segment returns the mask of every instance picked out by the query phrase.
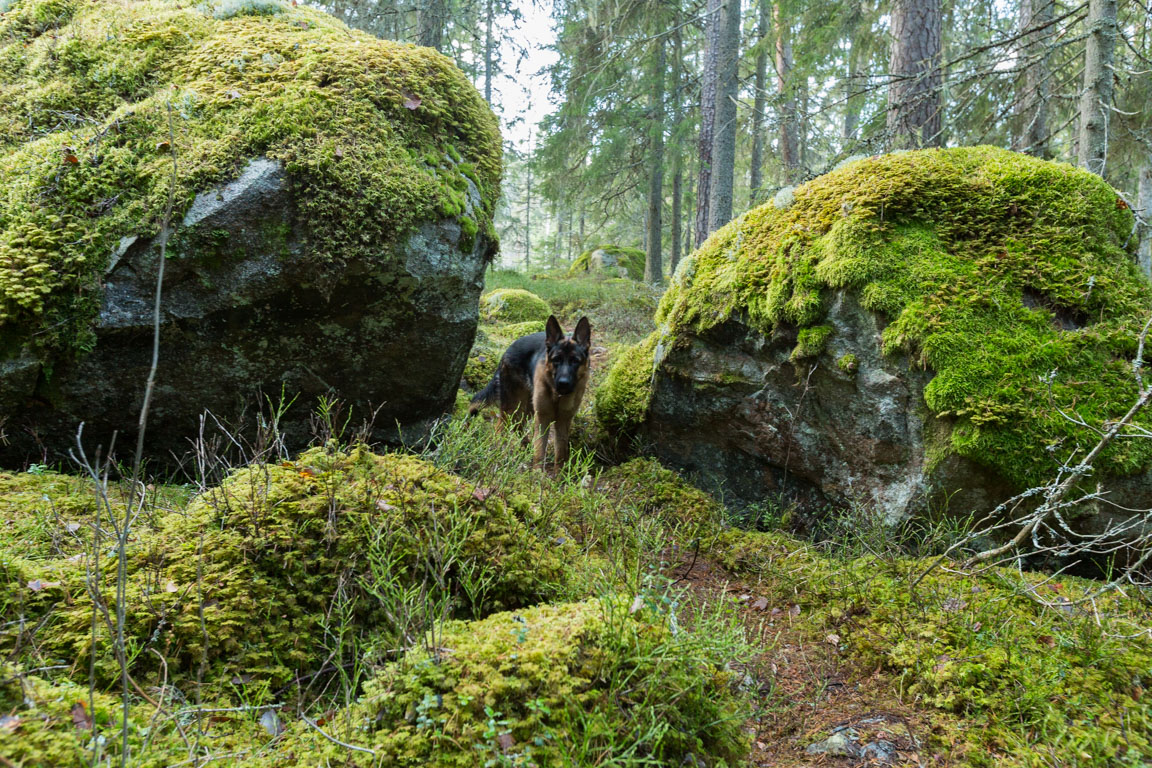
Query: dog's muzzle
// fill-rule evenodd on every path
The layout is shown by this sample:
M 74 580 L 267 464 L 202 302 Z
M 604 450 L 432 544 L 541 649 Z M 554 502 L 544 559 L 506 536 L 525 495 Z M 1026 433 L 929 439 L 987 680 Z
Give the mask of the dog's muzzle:
M 564 395 L 571 394 L 574 390 L 574 383 L 570 380 L 556 380 L 556 389 L 559 394 Z

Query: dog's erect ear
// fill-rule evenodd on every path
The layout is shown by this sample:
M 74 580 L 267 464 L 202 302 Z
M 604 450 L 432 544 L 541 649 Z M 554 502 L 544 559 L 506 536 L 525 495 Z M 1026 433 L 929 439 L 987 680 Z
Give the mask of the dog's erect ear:
M 548 319 L 546 325 L 546 345 L 550 347 L 560 341 L 564 336 L 563 330 L 555 316 L 551 315 Z
M 587 317 L 582 317 L 577 324 L 574 332 L 573 337 L 577 344 L 586 348 L 590 347 L 591 335 L 591 328 L 590 323 Z

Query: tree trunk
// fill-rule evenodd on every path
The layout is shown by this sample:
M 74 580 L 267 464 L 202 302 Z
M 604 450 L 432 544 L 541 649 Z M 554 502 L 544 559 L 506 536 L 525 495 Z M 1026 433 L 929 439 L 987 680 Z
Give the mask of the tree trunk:
M 1142 220 L 1138 250 L 1138 262 L 1143 273 L 1152 278 L 1152 152 L 1149 152 L 1144 165 L 1140 172 L 1138 196 L 1138 214 Z
M 752 126 L 752 144 L 750 162 L 749 191 L 749 207 L 755 206 L 761 199 L 764 134 L 764 122 L 766 101 L 768 42 L 771 24 L 771 7 L 770 0 L 759 0 L 758 33 L 758 50 L 755 62 L 753 119 Z
M 854 33 L 848 35 L 848 77 L 844 84 L 845 97 L 844 119 L 842 127 L 842 152 L 857 142 L 857 134 L 862 104 L 860 93 L 861 45 L 856 42 Z
M 709 192 L 711 185 L 712 158 L 718 70 L 718 49 L 722 19 L 722 0 L 707 0 L 706 38 L 707 42 L 704 65 L 701 77 L 701 102 L 698 147 L 699 165 L 697 177 L 697 190 L 695 228 L 695 245 L 699 247 L 707 236 L 710 217 L 709 210 Z
M 779 157 L 785 184 L 792 184 L 798 180 L 800 164 L 798 136 L 797 135 L 795 94 L 791 86 L 791 76 L 793 65 L 793 57 L 790 22 L 783 18 L 779 3 L 772 7 L 776 30 L 776 55 L 775 60 L 777 91 L 779 95 L 780 110 L 779 121 Z
M 486 0 L 485 9 L 484 77 L 484 97 L 486 102 L 491 104 L 492 98 L 492 84 L 494 69 L 494 62 L 495 48 L 493 31 L 494 15 L 495 11 L 494 0 Z
M 443 45 L 444 29 L 447 19 L 447 0 L 426 0 L 426 3 L 421 10 L 419 18 L 419 34 L 418 41 L 420 45 L 433 48 L 442 52 Z
M 672 74 L 673 78 L 673 115 L 672 124 L 673 140 L 670 148 L 672 153 L 672 201 L 670 242 L 671 246 L 670 261 L 670 273 L 674 274 L 681 258 L 683 165 L 679 134 L 679 130 L 682 120 L 682 87 L 681 66 L 683 59 L 683 37 L 680 29 L 681 15 L 678 9 L 674 18 Z
M 645 282 L 658 285 L 663 279 L 662 240 L 663 172 L 664 156 L 664 116 L 666 52 L 664 39 L 661 35 L 654 42 L 656 49 L 652 58 L 653 69 L 651 80 L 650 106 L 651 114 L 649 130 L 649 177 Z
M 892 42 L 890 52 L 890 82 L 888 94 L 887 128 L 889 143 L 896 148 L 911 148 L 940 146 L 941 132 L 941 0 L 895 0 L 891 16 Z
M 1022 36 L 1019 45 L 1019 54 L 1024 70 L 1018 82 L 1018 124 L 1013 149 L 1047 159 L 1052 157 L 1048 125 L 1048 117 L 1050 94 L 1050 47 L 1047 42 L 1052 30 L 1048 29 L 1054 17 L 1054 0 L 1020 0 L 1019 32 Z
M 1079 164 L 1091 172 L 1104 176 L 1107 155 L 1109 112 L 1112 103 L 1113 79 L 1113 63 L 1117 32 L 1117 0 L 1089 0 L 1087 26 L 1091 30 L 1086 43 L 1083 90 L 1080 103 Z
M 712 159 L 713 163 L 709 193 L 709 233 L 728 223 L 732 219 L 737 119 L 738 70 L 741 14 L 741 0 L 725 0 L 723 17 L 724 21 L 717 56 L 718 73 Z
M 532 183 L 532 169 L 530 161 L 531 151 L 531 129 L 529 132 L 529 152 L 527 166 L 526 194 L 525 213 L 525 256 L 524 260 L 526 272 L 530 269 L 531 263 L 530 259 L 531 241 L 531 229 Z

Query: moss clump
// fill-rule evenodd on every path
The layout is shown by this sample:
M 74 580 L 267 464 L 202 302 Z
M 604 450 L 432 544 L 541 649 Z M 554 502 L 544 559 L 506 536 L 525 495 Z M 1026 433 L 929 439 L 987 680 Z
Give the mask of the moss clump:
M 641 342 L 622 351 L 601 385 L 595 389 L 594 411 L 597 419 L 608 433 L 626 438 L 634 436 L 645 420 L 652 393 L 652 380 L 656 363 L 655 359 L 661 340 L 660 332 L 654 332 Z
M 388 262 L 398 239 L 419 222 L 462 214 L 469 184 L 477 185 L 482 203 L 472 227 L 488 231 L 499 189 L 502 147 L 495 118 L 465 76 L 446 58 L 429 49 L 378 40 L 300 4 L 223 0 L 203 7 L 169 0 L 19 0 L 0 21 L 0 221 L 0 347 L 28 340 L 44 349 L 73 350 L 92 344 L 90 328 L 99 306 L 99 278 L 122 237 L 154 235 L 159 229 L 171 180 L 171 149 L 177 151 L 176 221 L 198 192 L 237 175 L 248 159 L 261 156 L 281 161 L 289 174 L 308 246 L 317 270 L 337 266 L 347 257 Z
M 166 515 L 142 530 L 129 551 L 129 634 L 136 644 L 162 652 L 174 681 L 207 663 L 207 678 L 224 685 L 235 675 L 259 683 L 281 685 L 327 658 L 337 613 L 348 627 L 371 629 L 385 643 L 423 633 L 418 611 L 410 616 L 398 595 L 419 591 L 428 604 L 451 615 L 475 616 L 534 603 L 551 595 L 563 579 L 566 547 L 555 542 L 525 502 L 502 500 L 413 457 L 312 449 L 293 462 L 245 467 L 197 498 L 182 512 Z M 84 571 L 62 557 L 38 563 L 44 581 L 61 582 L 37 592 L 37 615 L 53 614 L 32 642 L 20 637 L 15 641 L 41 658 L 87 659 L 91 648 L 91 606 L 83 589 L 76 586 Z M 4 593 L 21 592 L 28 573 L 5 568 Z M 115 576 L 114 563 L 102 557 L 102 576 L 111 594 Z M 101 680 L 115 679 L 114 660 L 98 658 Z M 147 666 L 151 653 L 139 653 L 138 664 Z M 351 640 L 345 651 L 355 653 Z
M 1137 395 L 1130 364 L 1139 330 L 1152 310 L 1152 292 L 1125 247 L 1132 229 L 1132 214 L 1103 180 L 1080 169 L 989 147 L 899 153 L 856 161 L 796 189 L 791 206 L 758 206 L 715 233 L 693 258 L 694 270 L 669 287 L 656 316 L 674 334 L 699 334 L 736 316 L 767 335 L 780 325 L 819 328 L 834 291 L 856 292 L 863 306 L 888 317 L 882 340 L 885 353 L 904 351 L 936 374 L 923 392 L 928 410 L 949 425 L 948 449 L 996 470 L 1022 487 L 1048 477 L 1088 436 L 1060 414 L 1054 405 L 1097 425 L 1126 411 Z M 1097 464 L 1106 473 L 1134 473 L 1147 466 L 1152 458 L 1150 441 L 1125 441 L 1116 443 Z M 1047 377 L 1055 370 L 1050 400 Z
M 691 485 L 674 472 L 664 468 L 653 458 L 637 458 L 611 468 L 604 473 L 598 482 L 606 486 L 611 497 L 627 500 L 637 507 L 637 514 L 644 516 L 654 515 L 666 526 L 679 534 L 676 538 L 685 541 L 704 536 L 712 536 L 722 529 L 725 513 L 724 507 L 711 496 Z
M 837 368 L 842 372 L 849 374 L 855 374 L 858 369 L 858 360 L 855 354 L 849 353 L 840 357 L 837 361 Z
M 484 320 L 490 322 L 515 323 L 524 323 L 530 321 L 544 322 L 552 312 L 547 303 L 537 295 L 524 289 L 506 288 L 491 291 L 481 297 L 481 313 Z
M 643 280 L 645 271 L 646 255 L 642 249 L 613 245 L 601 245 L 583 252 L 574 260 L 568 273 L 573 275 L 590 271 L 592 267 L 591 257 L 594 252 L 601 251 L 616 258 L 618 266 L 624 268 L 628 277 L 633 280 Z
M 513 341 L 522 337 L 536 333 L 545 331 L 546 321 L 536 320 L 526 322 L 509 324 L 501 329 L 504 336 Z
M 707 632 L 671 629 L 668 616 L 646 608 L 630 615 L 627 604 L 610 600 L 540 607 L 515 614 L 501 613 L 479 622 L 453 624 L 445 633 L 441 659 L 415 654 L 385 670 L 367 689 L 361 704 L 373 732 L 372 746 L 387 764 L 401 766 L 474 766 L 492 758 L 502 764 L 552 766 L 600 764 L 605 757 L 627 754 L 648 758 L 655 765 L 677 766 L 706 756 L 710 765 L 734 765 L 747 753 L 739 702 L 732 689 L 733 677 L 726 667 L 730 638 Z
M 799 331 L 797 343 L 790 356 L 791 360 L 796 361 L 819 356 L 824 350 L 829 339 L 834 334 L 834 329 L 829 326 L 815 326 L 808 328 L 804 328 Z

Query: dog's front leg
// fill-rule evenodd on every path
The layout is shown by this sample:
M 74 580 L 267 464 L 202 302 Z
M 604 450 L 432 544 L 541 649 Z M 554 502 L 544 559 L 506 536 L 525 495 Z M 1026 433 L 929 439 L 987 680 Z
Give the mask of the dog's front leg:
M 560 417 L 555 423 L 555 442 L 556 464 L 557 470 L 561 469 L 567 462 L 569 454 L 569 437 L 571 422 L 570 418 Z
M 538 414 L 536 420 L 536 432 L 534 440 L 534 467 L 539 468 L 544 468 L 551 421 L 543 418 Z

